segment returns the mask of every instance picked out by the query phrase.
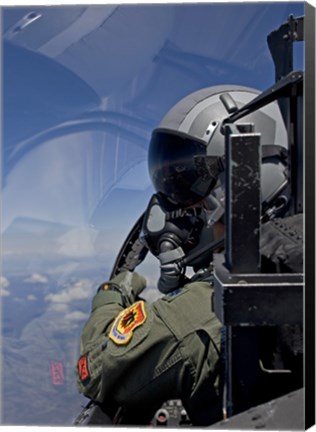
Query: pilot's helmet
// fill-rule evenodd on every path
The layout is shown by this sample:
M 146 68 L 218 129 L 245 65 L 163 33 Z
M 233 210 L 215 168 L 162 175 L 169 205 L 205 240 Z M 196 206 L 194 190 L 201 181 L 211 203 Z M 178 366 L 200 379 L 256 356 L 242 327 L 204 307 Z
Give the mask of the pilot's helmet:
M 206 88 L 193 93 L 181 100 L 165 115 L 158 128 L 153 131 L 149 149 L 148 163 L 150 176 L 155 189 L 180 207 L 188 207 L 202 201 L 214 190 L 219 189 L 219 176 L 206 176 L 202 174 L 199 165 L 199 156 L 214 157 L 215 174 L 218 161 L 224 156 L 225 148 L 225 139 L 221 129 L 222 121 L 229 116 L 231 112 L 242 107 L 256 97 L 260 92 L 254 89 L 240 86 L 228 85 L 230 86 L 218 86 Z M 287 152 L 288 142 L 287 133 L 278 104 L 274 102 L 244 117 L 235 123 L 254 123 L 254 131 L 261 134 L 262 153 L 264 157 L 261 169 L 261 195 L 263 202 L 269 202 L 284 189 L 287 183 L 286 163 L 283 157 Z M 222 180 L 220 189 L 223 193 L 224 184 Z M 279 150 L 271 152 L 271 147 Z M 270 149 L 266 153 L 263 149 Z

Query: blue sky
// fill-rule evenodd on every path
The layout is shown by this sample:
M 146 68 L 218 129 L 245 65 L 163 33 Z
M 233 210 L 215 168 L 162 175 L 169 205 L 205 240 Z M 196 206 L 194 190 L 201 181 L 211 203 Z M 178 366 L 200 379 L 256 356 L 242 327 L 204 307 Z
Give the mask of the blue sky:
M 303 15 L 303 3 L 285 2 L 269 3 L 97 6 L 3 8 L 4 135 L 2 145 L 3 175 L 2 201 L 3 271 L 0 282 L 3 305 L 6 309 L 3 325 L 3 347 L 6 362 L 12 365 L 4 385 L 5 423 L 55 424 L 56 410 L 43 408 L 41 414 L 31 410 L 27 396 L 36 394 L 35 402 L 48 400 L 52 393 L 56 404 L 64 403 L 58 421 L 68 425 L 71 421 L 71 414 L 80 408 L 71 372 L 77 353 L 79 332 L 89 311 L 90 300 L 97 287 L 109 274 L 121 244 L 153 193 L 147 170 L 147 149 L 152 129 L 157 126 L 166 112 L 181 98 L 200 88 L 220 84 L 237 84 L 263 89 L 274 83 L 273 65 L 266 43 L 266 35 L 283 23 L 291 13 L 297 16 Z M 48 363 L 59 355 L 62 348 L 64 352 L 61 360 L 69 376 L 64 392 L 50 386 Z M 20 377 L 19 353 L 27 367 L 39 379 L 47 380 L 43 390 Z M 142 265 L 150 287 L 154 289 L 157 271 L 154 260 Z M 38 363 L 41 343 L 52 356 Z M 296 66 L 303 68 L 303 48 L 298 46 Z M 14 410 L 17 402 L 21 409 L 17 416 Z

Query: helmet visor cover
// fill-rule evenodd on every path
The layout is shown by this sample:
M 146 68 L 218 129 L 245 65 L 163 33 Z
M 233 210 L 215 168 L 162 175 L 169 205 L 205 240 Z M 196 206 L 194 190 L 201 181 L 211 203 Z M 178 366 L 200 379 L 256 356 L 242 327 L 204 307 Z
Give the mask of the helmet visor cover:
M 186 134 L 162 129 L 157 129 L 153 131 L 148 154 L 148 166 L 151 179 L 156 191 L 161 193 L 174 202 L 182 206 L 187 207 L 197 203 L 206 197 L 214 186 L 214 180 L 210 177 L 201 176 L 196 164 L 195 156 L 206 156 L 206 146 L 204 142 L 200 142 Z

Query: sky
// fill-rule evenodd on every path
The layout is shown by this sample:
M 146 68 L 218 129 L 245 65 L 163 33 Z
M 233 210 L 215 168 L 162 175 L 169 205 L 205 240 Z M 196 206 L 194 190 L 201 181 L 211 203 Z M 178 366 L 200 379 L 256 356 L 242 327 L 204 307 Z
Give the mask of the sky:
M 3 126 L 2 159 L 3 167 L 2 190 L 2 274 L 0 280 L 2 311 L 3 385 L 2 424 L 70 425 L 84 400 L 76 392 L 73 372 L 78 354 L 80 330 L 89 314 L 91 300 L 97 288 L 109 275 L 119 249 L 130 230 L 145 208 L 153 192 L 147 168 L 147 151 L 151 133 L 168 110 L 185 95 L 204 87 L 222 84 L 237 84 L 262 90 L 274 83 L 274 70 L 266 42 L 266 35 L 286 21 L 290 14 L 303 16 L 303 3 L 285 2 L 279 3 L 144 5 L 50 6 L 3 8 Z M 157 294 L 155 283 L 158 275 L 156 259 L 150 259 L 139 268 L 148 279 L 147 297 L 152 300 Z M 303 69 L 303 47 L 301 43 L 296 49 L 295 66 Z M 64 377 L 56 381 L 56 370 Z

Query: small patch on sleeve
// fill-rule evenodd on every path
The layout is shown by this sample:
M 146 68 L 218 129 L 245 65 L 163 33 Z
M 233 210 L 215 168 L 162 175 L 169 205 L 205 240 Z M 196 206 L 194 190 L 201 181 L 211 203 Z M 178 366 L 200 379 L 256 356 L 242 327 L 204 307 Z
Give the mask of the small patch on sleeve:
M 182 288 L 178 288 L 162 297 L 162 300 L 169 302 L 173 301 L 176 297 L 177 298 L 183 294 L 184 294 L 189 291 L 189 288 L 183 287 Z
M 177 289 L 176 289 L 168 294 L 168 295 L 170 298 L 175 296 L 179 294 L 180 292 L 181 294 L 181 289 L 179 288 Z
M 114 322 L 110 332 L 109 337 L 112 341 L 119 345 L 126 344 L 129 342 L 133 335 L 134 330 L 145 322 L 147 318 L 147 315 L 145 309 L 144 301 L 138 301 L 126 309 L 123 310 L 116 318 Z
M 81 356 L 78 362 L 78 374 L 81 381 L 83 385 L 87 385 L 90 381 L 90 376 L 88 364 L 88 358 L 86 353 L 85 355 Z

